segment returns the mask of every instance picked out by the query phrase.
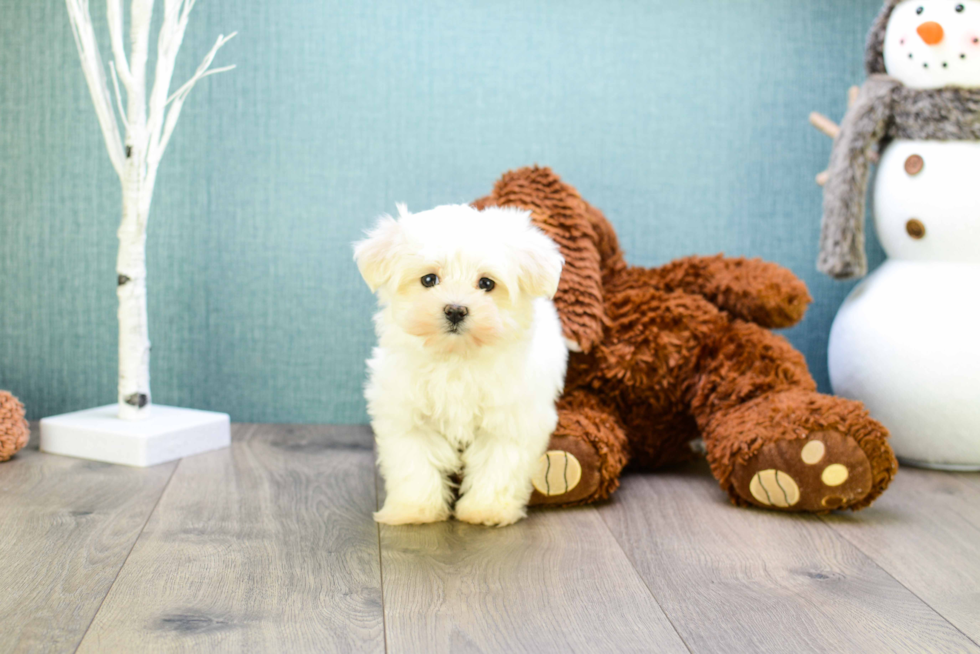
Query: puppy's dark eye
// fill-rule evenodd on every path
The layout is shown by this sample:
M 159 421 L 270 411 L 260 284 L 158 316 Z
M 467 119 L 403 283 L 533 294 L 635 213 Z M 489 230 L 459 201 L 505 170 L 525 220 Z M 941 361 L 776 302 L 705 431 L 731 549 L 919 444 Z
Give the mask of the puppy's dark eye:
M 421 284 L 425 287 L 433 287 L 439 283 L 439 277 L 434 274 L 427 274 L 421 278 Z
M 919 15 L 920 15 L 923 13 L 924 9 L 924 7 L 920 6 L 916 9 L 916 14 Z
M 478 284 L 479 288 L 487 292 L 492 291 L 495 287 L 495 282 L 488 278 L 484 277 L 479 280 Z
M 965 10 L 965 6 L 963 4 L 959 4 L 955 7 L 955 11 L 959 13 L 963 12 Z

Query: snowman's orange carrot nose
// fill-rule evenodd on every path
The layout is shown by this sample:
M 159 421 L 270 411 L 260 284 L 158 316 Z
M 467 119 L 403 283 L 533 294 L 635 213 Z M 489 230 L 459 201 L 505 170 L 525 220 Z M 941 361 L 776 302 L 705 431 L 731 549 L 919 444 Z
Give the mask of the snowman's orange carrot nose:
M 917 32 L 924 42 L 929 45 L 937 45 L 944 39 L 944 31 L 942 27 L 938 22 L 930 21 L 921 24 L 917 29 Z

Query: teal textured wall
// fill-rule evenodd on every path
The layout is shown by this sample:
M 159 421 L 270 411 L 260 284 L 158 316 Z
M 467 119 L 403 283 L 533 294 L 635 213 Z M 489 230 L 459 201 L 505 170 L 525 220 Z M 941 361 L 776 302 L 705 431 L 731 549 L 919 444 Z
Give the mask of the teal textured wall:
M 550 165 L 606 213 L 618 229 L 630 262 L 653 266 L 692 252 L 760 256 L 787 265 L 807 281 L 816 300 L 803 324 L 787 333 L 827 390 L 825 343 L 834 312 L 851 286 L 824 279 L 814 271 L 822 196 L 812 177 L 826 165 L 831 141 L 807 125 L 811 109 L 840 117 L 848 85 L 862 82 L 863 37 L 879 4 L 876 0 L 654 0 L 640 1 L 444 0 L 332 2 L 320 0 L 200 0 L 190 24 L 174 80 L 186 79 L 220 31 L 241 33 L 219 53 L 217 64 L 237 63 L 236 71 L 210 78 L 192 91 L 161 169 L 148 228 L 153 400 L 162 403 L 227 411 L 238 421 L 361 423 L 363 363 L 372 343 L 372 299 L 352 263 L 349 244 L 376 216 L 404 200 L 414 210 L 482 196 L 502 171 L 534 162 Z M 64 5 L 56 0 L 0 0 L 0 385 L 23 398 L 33 418 L 115 401 L 115 260 L 120 197 L 79 65 Z M 105 34 L 101 0 L 93 0 L 100 36 Z M 872 263 L 882 255 L 872 243 Z

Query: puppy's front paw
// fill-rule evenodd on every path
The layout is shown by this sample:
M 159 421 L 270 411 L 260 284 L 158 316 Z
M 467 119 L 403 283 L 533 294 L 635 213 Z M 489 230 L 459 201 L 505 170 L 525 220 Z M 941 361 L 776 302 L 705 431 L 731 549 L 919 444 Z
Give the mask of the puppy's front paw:
M 456 503 L 454 512 L 456 519 L 472 524 L 501 527 L 515 523 L 526 516 L 526 509 L 525 505 L 513 502 L 500 502 L 486 503 L 465 496 Z
M 375 521 L 379 523 L 391 525 L 424 524 L 443 521 L 448 519 L 450 515 L 449 507 L 443 504 L 419 504 L 399 503 L 386 501 L 382 509 L 373 514 Z

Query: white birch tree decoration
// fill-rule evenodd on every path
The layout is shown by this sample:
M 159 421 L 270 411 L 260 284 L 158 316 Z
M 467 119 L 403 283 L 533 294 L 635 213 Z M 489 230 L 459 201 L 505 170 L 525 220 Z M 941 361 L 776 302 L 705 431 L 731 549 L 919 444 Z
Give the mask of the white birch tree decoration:
M 235 67 L 210 68 L 218 50 L 236 34 L 220 35 L 191 78 L 171 94 L 170 89 L 175 62 L 195 0 L 163 0 L 163 19 L 157 39 L 157 58 L 152 87 L 147 98 L 147 61 L 154 0 L 132 0 L 130 15 L 130 52 L 127 59 L 124 47 L 123 26 L 124 20 L 121 0 L 107 0 L 107 19 L 112 55 L 109 66 L 119 117 L 125 136 L 121 138 L 114 107 L 88 6 L 88 0 L 65 0 L 82 66 L 111 162 L 120 179 L 122 190 L 122 219 L 118 230 L 119 246 L 117 263 L 119 340 L 118 418 L 130 420 L 145 418 L 149 414 L 151 397 L 149 378 L 150 345 L 148 333 L 145 250 L 147 221 L 159 164 L 172 135 L 185 100 L 196 83 L 206 76 L 230 70 Z M 125 93 L 126 105 L 124 110 L 120 84 Z

